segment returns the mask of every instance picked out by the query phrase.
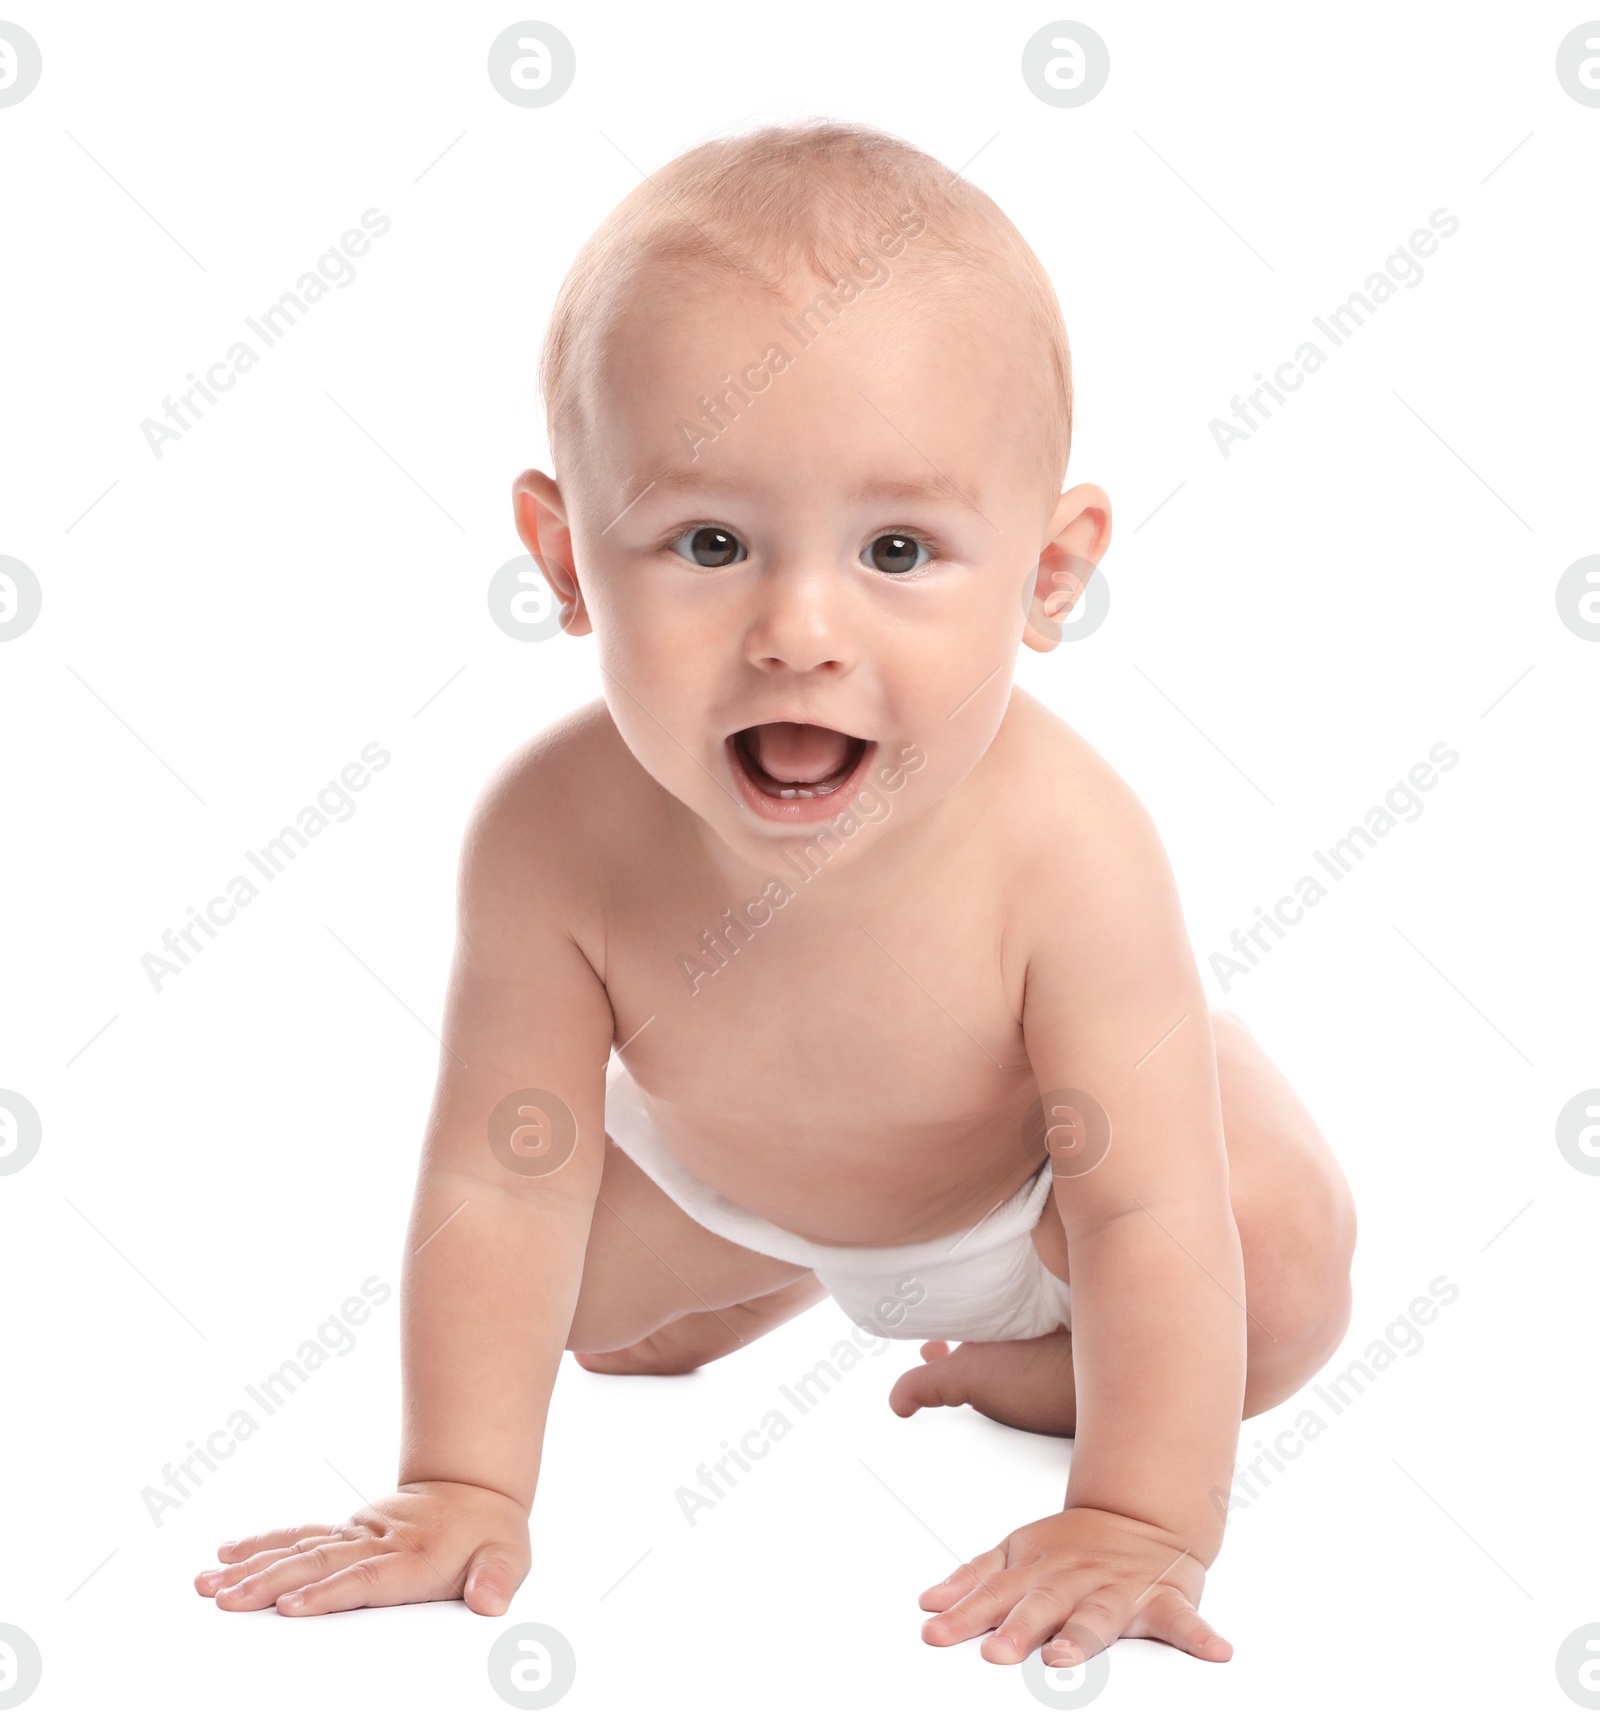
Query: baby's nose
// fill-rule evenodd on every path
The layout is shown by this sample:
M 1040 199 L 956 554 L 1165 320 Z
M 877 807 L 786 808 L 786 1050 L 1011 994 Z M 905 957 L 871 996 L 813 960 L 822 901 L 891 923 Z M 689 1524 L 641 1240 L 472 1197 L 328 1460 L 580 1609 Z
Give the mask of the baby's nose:
M 771 671 L 843 673 L 859 660 L 858 627 L 844 586 L 824 572 L 811 571 L 769 575 L 757 588 L 746 638 L 746 653 L 750 661 Z

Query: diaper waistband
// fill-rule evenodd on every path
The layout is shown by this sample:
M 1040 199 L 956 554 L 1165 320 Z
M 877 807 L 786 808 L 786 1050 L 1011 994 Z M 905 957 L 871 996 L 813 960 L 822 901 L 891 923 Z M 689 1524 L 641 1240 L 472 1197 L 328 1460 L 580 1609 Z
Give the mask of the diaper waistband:
M 893 1246 L 838 1246 L 819 1244 L 778 1225 L 729 1200 L 686 1169 L 673 1154 L 650 1115 L 645 1096 L 614 1052 L 607 1069 L 606 1129 L 617 1143 L 685 1212 L 718 1235 L 762 1253 L 820 1272 L 829 1270 L 881 1277 L 979 1259 L 995 1247 L 1026 1235 L 1038 1221 L 1048 1198 L 1052 1174 L 1047 1160 L 1026 1182 L 972 1225 L 934 1239 Z

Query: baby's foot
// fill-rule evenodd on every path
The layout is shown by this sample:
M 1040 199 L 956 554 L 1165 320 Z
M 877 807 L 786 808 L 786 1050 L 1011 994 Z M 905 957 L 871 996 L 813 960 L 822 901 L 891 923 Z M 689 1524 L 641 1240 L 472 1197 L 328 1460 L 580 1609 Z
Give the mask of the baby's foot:
M 908 1417 L 923 1407 L 970 1405 L 985 1415 L 1011 1427 L 1057 1436 L 1072 1436 L 1075 1429 L 1075 1394 L 1070 1333 L 1063 1328 L 1049 1335 L 1024 1340 L 964 1343 L 952 1350 L 946 1341 L 927 1341 L 921 1350 L 925 1363 L 901 1375 L 889 1393 L 890 1406 L 899 1416 Z

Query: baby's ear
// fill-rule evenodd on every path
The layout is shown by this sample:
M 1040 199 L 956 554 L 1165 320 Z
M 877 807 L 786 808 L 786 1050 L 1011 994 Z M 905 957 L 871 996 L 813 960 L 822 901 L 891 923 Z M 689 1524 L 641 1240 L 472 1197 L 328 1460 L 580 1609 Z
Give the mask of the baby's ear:
M 1020 598 L 1025 620 L 1022 641 L 1035 651 L 1048 652 L 1063 640 L 1065 621 L 1083 599 L 1093 579 L 1104 596 L 1104 579 L 1097 566 L 1111 539 L 1111 507 L 1102 489 L 1086 483 L 1061 494 L 1046 531 L 1049 537 L 1036 565 L 1028 573 Z M 1088 635 L 1081 627 L 1076 635 Z
M 1032 649 L 1047 653 L 1063 640 L 1065 622 L 1082 598 L 1091 578 L 1097 575 L 1098 568 L 1075 555 L 1047 549 L 1045 556 L 1030 572 L 1023 591 L 1022 602 L 1025 618 L 1023 641 Z
M 562 629 L 572 635 L 584 635 L 593 629 L 576 576 L 571 534 L 559 485 L 554 478 L 532 468 L 519 475 L 513 483 L 513 506 L 518 535 L 535 561 L 557 601 Z

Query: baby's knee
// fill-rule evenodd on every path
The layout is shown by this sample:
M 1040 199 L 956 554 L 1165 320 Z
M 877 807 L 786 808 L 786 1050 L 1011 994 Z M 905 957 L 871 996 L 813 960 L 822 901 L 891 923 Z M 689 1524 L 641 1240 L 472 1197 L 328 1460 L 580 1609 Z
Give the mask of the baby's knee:
M 1238 1214 L 1250 1312 L 1268 1336 L 1268 1345 L 1275 1358 L 1331 1354 L 1348 1327 L 1352 1305 L 1350 1274 L 1357 1230 L 1353 1202 L 1342 1174 L 1330 1161 L 1309 1160 L 1299 1166 L 1294 1182 Z
M 1319 1267 L 1309 1268 L 1299 1280 L 1292 1283 L 1274 1311 L 1277 1337 L 1273 1356 L 1300 1367 L 1307 1377 L 1330 1357 L 1348 1330 L 1354 1304 L 1348 1260 L 1328 1259 Z
M 593 1279 L 586 1278 L 578 1296 L 565 1345 L 568 1351 L 591 1354 L 612 1352 L 635 1345 L 681 1314 L 683 1309 L 666 1310 L 622 1279 L 601 1280 L 598 1268 Z

